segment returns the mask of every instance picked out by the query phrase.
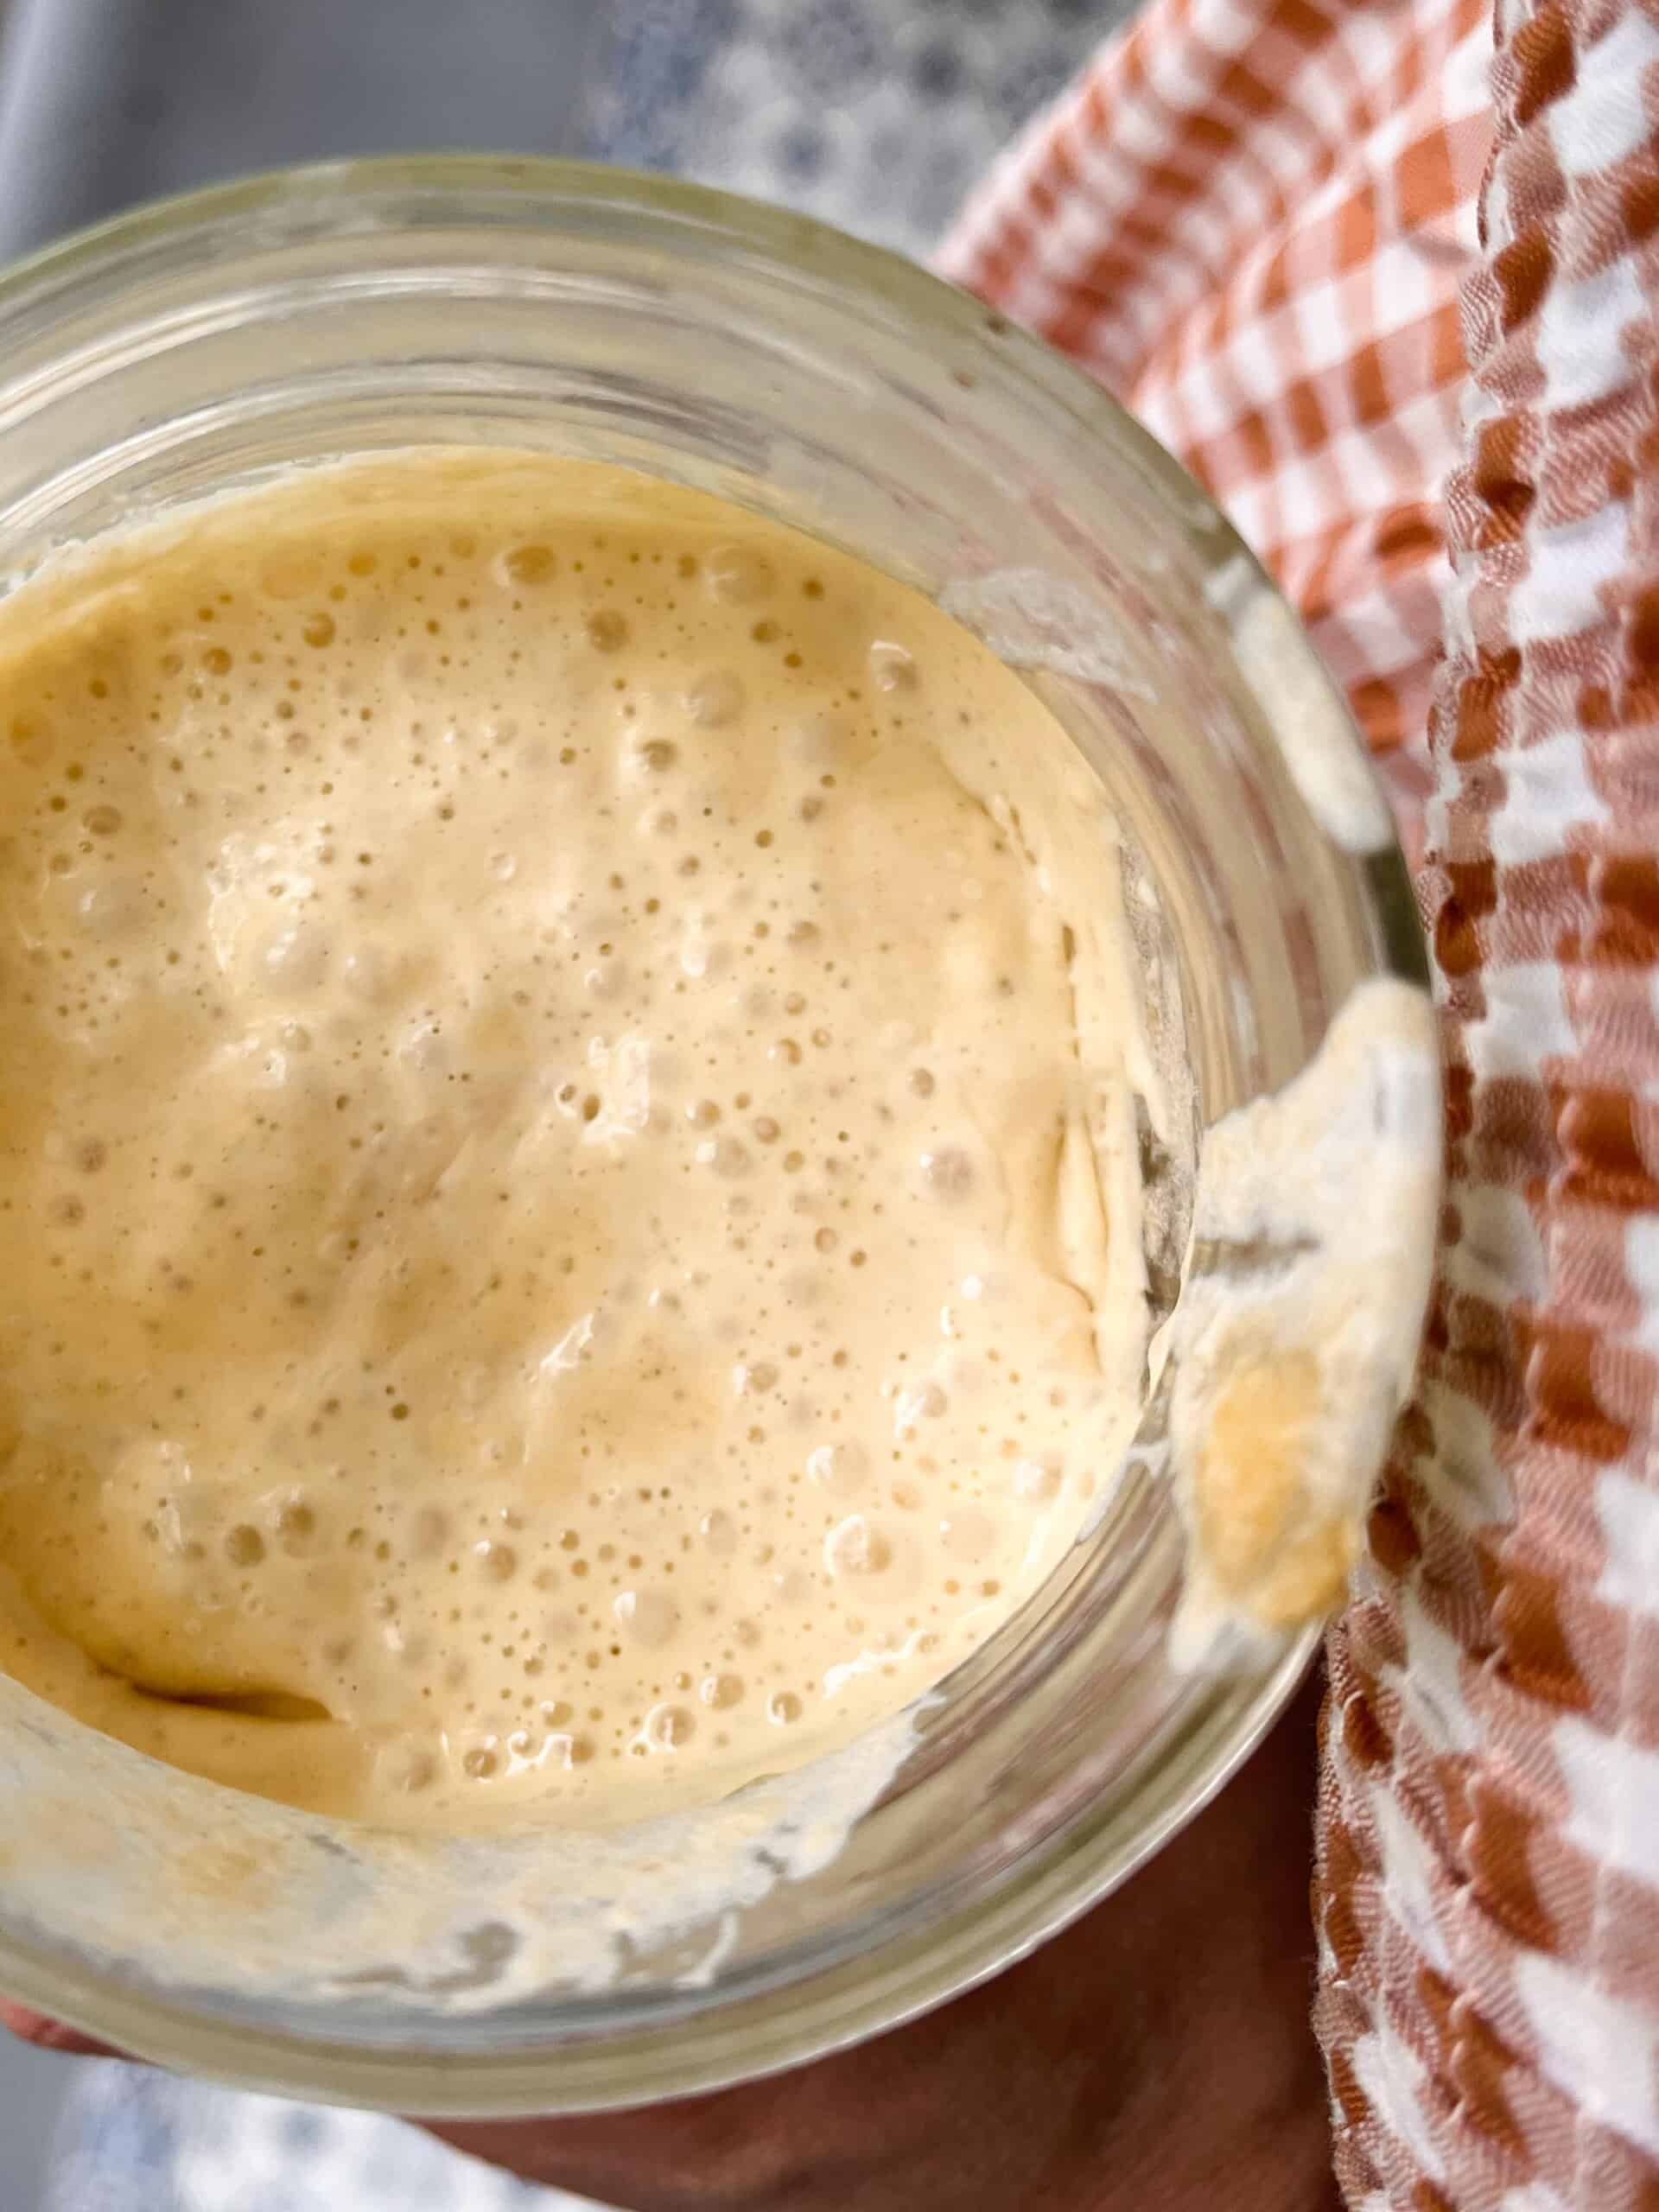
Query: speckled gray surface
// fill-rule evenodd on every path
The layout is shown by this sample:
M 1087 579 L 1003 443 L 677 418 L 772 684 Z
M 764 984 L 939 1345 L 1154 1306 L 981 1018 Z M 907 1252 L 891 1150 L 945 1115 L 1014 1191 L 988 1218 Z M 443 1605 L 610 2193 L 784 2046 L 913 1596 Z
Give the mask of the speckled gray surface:
M 0 2212 L 35 2212 L 41 2202 L 54 2134 L 75 2068 L 74 2061 L 11 2043 L 0 2036 Z
M 899 250 L 925 253 L 977 177 L 1020 124 L 1065 84 L 1103 35 L 1128 10 L 1124 0 L 616 0 L 612 41 L 587 102 L 587 137 L 608 158 L 666 169 L 795 206 Z
M 287 162 L 439 147 L 581 153 L 675 172 L 791 203 L 901 249 L 925 251 L 969 185 L 1015 129 L 1063 84 L 1128 7 L 1127 0 L 0 0 L 0 255 L 10 256 L 137 200 Z
M 445 146 L 582 153 L 669 170 L 791 203 L 900 249 L 922 252 L 986 162 L 1128 9 L 1122 0 L 0 0 L 0 257 L 150 196 L 287 161 Z M 0 2212 L 527 2212 L 573 2201 L 520 2189 L 388 2120 L 311 2112 L 111 2065 L 85 2066 L 0 2041 Z

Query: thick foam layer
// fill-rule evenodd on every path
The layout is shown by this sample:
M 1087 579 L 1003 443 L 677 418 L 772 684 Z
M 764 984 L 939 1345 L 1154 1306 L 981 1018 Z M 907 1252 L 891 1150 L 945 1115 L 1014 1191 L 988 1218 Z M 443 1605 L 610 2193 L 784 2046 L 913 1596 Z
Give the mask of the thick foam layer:
M 807 1757 L 924 1691 L 1007 1617 L 1069 1541 L 1134 1418 L 1145 1338 L 1126 1057 L 1135 1049 L 1132 995 L 1116 946 L 1109 826 L 1047 711 L 977 643 L 918 597 L 859 563 L 714 501 L 599 467 L 425 454 L 319 473 L 92 549 L 22 587 L 1 608 L 0 1110 L 0 1662 L 70 1711 L 180 1765 L 303 1805 L 403 1824 L 457 1826 L 532 1806 L 590 1821 L 695 1800 Z

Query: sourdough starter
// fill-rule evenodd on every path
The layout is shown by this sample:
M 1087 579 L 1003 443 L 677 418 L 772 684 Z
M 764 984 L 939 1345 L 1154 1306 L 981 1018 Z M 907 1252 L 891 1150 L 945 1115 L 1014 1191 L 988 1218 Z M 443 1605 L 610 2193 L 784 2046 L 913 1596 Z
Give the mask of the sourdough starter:
M 462 1828 L 510 1819 L 606 1823 L 705 1800 L 834 1745 L 926 1690 L 1008 1618 L 1070 1543 L 1133 1424 L 1144 1370 L 1145 1316 L 1133 1132 L 1134 996 L 1118 935 L 1112 826 L 1046 709 L 982 646 L 920 597 L 857 562 L 717 501 L 597 466 L 427 452 L 295 476 L 59 558 L 0 607 L 0 1665 L 73 1714 L 180 1767 L 303 1807 L 406 1827 Z

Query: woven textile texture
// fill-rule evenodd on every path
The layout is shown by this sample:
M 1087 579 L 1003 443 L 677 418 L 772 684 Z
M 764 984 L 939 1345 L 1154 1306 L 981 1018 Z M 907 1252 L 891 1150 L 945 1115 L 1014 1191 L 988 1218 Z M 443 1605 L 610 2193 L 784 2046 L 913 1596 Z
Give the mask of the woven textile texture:
M 1411 810 L 1428 788 L 1425 733 L 1446 563 L 1437 495 L 1457 452 L 1463 370 L 1457 291 L 1476 251 L 1476 200 L 1492 131 L 1487 81 L 1492 37 L 1484 0 L 1160 0 L 1003 158 L 943 250 L 941 267 L 1091 367 L 1215 493 L 1299 606 Z
M 1482 8 L 1458 0 L 1330 8 L 1300 0 L 1160 0 L 995 172 L 944 250 L 945 267 L 1095 368 L 1213 488 L 1300 604 L 1387 767 L 1416 868 L 1443 1006 L 1451 1178 L 1443 1253 L 1416 1400 L 1402 1425 L 1351 1605 L 1332 1634 L 1318 1840 L 1319 2030 L 1327 2058 L 1340 2182 L 1364 2212 L 1656 2212 L 1659 2194 L 1659 10 L 1620 0 Z

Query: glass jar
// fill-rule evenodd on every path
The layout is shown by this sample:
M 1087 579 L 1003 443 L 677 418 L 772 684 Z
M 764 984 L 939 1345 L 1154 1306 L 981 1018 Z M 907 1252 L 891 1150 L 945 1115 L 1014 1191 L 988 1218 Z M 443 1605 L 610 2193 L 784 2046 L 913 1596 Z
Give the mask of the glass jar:
M 1093 385 L 995 315 L 911 265 L 794 216 L 664 181 L 566 164 L 450 158 L 339 165 L 262 179 L 142 211 L 22 264 L 0 280 L 0 566 L 7 575 L 129 518 L 321 459 L 414 444 L 500 444 L 609 460 L 708 489 L 836 543 L 939 599 L 1028 676 L 1107 788 L 1125 828 L 1147 1030 L 1181 1103 L 1175 1131 L 1146 1163 L 1163 1185 L 1147 1264 L 1154 1301 L 1167 1308 L 1185 1262 L 1198 1134 L 1230 1109 L 1281 1088 L 1313 1059 L 1337 1011 L 1367 977 L 1425 975 L 1406 875 L 1342 706 L 1264 576 L 1192 481 Z M 1213 1669 L 1173 1665 L 1167 1637 L 1188 1570 L 1181 1523 L 1164 1463 L 1136 1449 L 1059 1573 L 918 1713 L 851 1834 L 753 1864 L 749 1891 L 664 1925 L 632 1908 L 676 1842 L 660 1831 L 617 1845 L 545 1834 L 429 1847 L 326 1822 L 166 1770 L 0 1682 L 0 1988 L 138 2054 L 251 2086 L 427 2113 L 545 2112 L 640 2102 L 758 2075 L 894 2024 L 1003 1967 L 1103 1895 L 1159 1847 L 1251 1751 L 1306 1669 L 1316 1624 Z M 504 1894 L 581 1910 L 597 1938 L 569 1968 L 524 1986 L 512 1926 L 492 1906 Z M 1403 1235 L 1379 1295 L 1422 1300 L 1427 1230 Z M 415 1898 L 391 1946 L 379 1907 L 394 1889 Z

